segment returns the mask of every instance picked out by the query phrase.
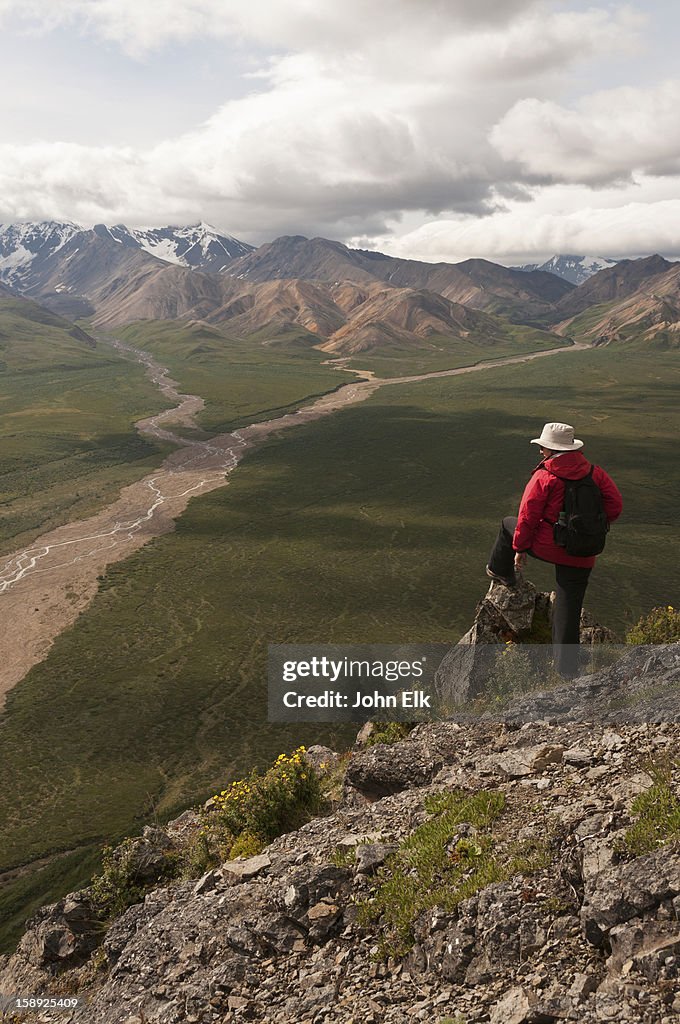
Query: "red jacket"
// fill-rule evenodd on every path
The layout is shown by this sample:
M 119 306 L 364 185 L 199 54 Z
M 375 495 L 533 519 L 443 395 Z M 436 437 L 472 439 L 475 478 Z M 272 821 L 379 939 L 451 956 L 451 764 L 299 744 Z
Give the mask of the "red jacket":
M 517 551 L 530 551 L 536 556 L 548 562 L 592 568 L 596 560 L 595 556 L 583 557 L 568 555 L 564 548 L 555 544 L 553 538 L 553 527 L 563 507 L 564 482 L 553 474 L 572 479 L 579 479 L 588 473 L 591 465 L 580 451 L 573 451 L 541 462 L 535 469 L 524 490 L 519 509 L 517 526 L 513 538 L 513 548 Z M 593 479 L 601 491 L 605 512 L 610 523 L 620 516 L 623 507 L 621 494 L 611 478 L 598 466 L 594 466 Z

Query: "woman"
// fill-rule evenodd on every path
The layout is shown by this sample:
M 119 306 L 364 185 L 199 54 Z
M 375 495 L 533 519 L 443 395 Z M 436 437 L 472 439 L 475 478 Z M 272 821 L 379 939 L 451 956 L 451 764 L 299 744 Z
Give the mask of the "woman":
M 553 612 L 552 636 L 556 667 L 563 676 L 572 677 L 578 673 L 578 651 L 581 611 L 590 574 L 597 557 L 571 555 L 554 541 L 553 528 L 563 508 L 565 487 L 564 479 L 577 480 L 587 476 L 591 470 L 591 463 L 579 452 L 584 442 L 574 438 L 574 427 L 564 423 L 546 423 L 539 438 L 530 441 L 539 446 L 543 460 L 534 470 L 522 496 L 518 516 L 504 518 L 486 569 L 487 575 L 507 586 L 514 587 L 517 582 L 516 572 L 523 570 L 527 554 L 556 565 L 556 597 Z M 593 466 L 591 475 L 602 496 L 602 503 L 609 524 L 620 516 L 623 507 L 621 494 L 609 475 L 598 466 Z

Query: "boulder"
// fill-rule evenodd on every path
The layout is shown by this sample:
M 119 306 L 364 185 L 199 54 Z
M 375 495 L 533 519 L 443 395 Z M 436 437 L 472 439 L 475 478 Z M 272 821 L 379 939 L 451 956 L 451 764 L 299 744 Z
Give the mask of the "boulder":
M 141 884 L 151 883 L 163 877 L 171 866 L 169 855 L 176 850 L 176 843 L 164 829 L 156 826 L 145 826 L 141 836 L 127 840 L 112 851 L 114 861 L 125 865 L 130 874 Z
M 368 844 L 361 844 L 356 847 L 355 854 L 355 869 L 357 874 L 363 874 L 367 875 L 374 874 L 377 869 L 384 864 L 385 860 L 393 853 L 397 850 L 396 844 L 381 843 L 372 843 Z
M 615 865 L 595 875 L 591 885 L 586 888 L 584 904 L 581 909 L 581 922 L 584 935 L 594 946 L 606 946 L 611 944 L 609 933 L 616 926 L 653 912 L 661 903 L 671 900 L 680 895 L 680 853 L 661 849 L 629 862 Z
M 613 927 L 608 934 L 612 952 L 607 962 L 608 971 L 614 976 L 628 972 L 633 968 L 651 982 L 657 981 L 664 968 L 670 961 L 677 968 L 680 955 L 680 925 L 677 920 L 665 918 L 658 919 L 658 915 L 641 918 L 634 918 L 624 924 Z
M 165 825 L 165 831 L 168 837 L 174 842 L 185 842 L 191 839 L 202 827 L 203 821 L 199 812 L 194 809 L 188 809 L 171 821 Z
M 370 738 L 377 729 L 376 723 L 371 721 L 367 721 L 362 726 L 358 732 L 355 741 L 355 748 L 359 748 L 367 746 Z
M 561 763 L 563 758 L 563 747 L 558 744 L 540 744 L 542 745 L 512 748 L 494 755 L 489 755 L 480 762 L 480 769 L 486 767 L 495 772 L 510 778 L 519 778 L 543 772 L 548 766 Z
M 455 765 L 460 784 L 475 788 L 478 784 L 472 773 L 458 767 L 464 742 L 463 733 L 458 722 L 439 721 L 418 724 L 406 738 L 391 744 L 377 744 L 355 750 L 348 761 L 344 782 L 344 803 L 356 807 L 371 803 L 404 790 L 421 787 L 432 782 L 444 766 Z
M 20 951 L 31 966 L 52 974 L 83 964 L 102 939 L 104 929 L 92 902 L 89 889 L 70 894 L 56 903 L 42 907 L 28 922 L 19 947 Z
M 224 880 L 233 884 L 237 884 L 255 877 L 263 872 L 271 866 L 271 860 L 267 852 L 247 858 L 224 862 L 219 870 L 220 875 Z
M 344 798 L 351 803 L 371 802 L 406 789 L 425 785 L 431 781 L 444 764 L 444 760 L 439 755 L 428 752 L 422 743 L 410 739 L 387 745 L 377 744 L 363 749 L 353 754 L 348 763 L 344 781 Z
M 489 624 L 494 623 L 494 635 L 496 641 L 505 639 L 520 640 L 531 633 L 536 613 L 537 600 L 539 595 L 534 586 L 520 576 L 517 587 L 510 588 L 492 581 L 488 591 L 479 608 L 480 615 L 483 615 Z
M 346 868 L 342 868 L 331 865 L 304 865 L 289 873 L 287 880 L 288 884 L 284 894 L 281 909 L 298 922 L 308 925 L 310 908 L 317 906 L 321 903 L 331 903 L 338 906 L 344 903 L 351 881 L 351 872 Z
M 535 993 L 521 987 L 516 987 L 511 989 L 492 1007 L 489 1019 L 490 1024 L 528 1024 L 538 1021 L 535 1012 L 538 1000 Z

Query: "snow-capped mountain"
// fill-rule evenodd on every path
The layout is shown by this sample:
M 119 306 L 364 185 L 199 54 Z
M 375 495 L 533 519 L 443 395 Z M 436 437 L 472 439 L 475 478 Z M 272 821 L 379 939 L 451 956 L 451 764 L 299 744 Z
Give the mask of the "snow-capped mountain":
M 570 254 L 554 255 L 543 264 L 531 264 L 512 268 L 514 269 L 528 272 L 538 270 L 552 273 L 578 286 L 599 271 L 614 266 L 618 261 L 614 259 L 587 255 L 583 256 Z
M 96 225 L 94 230 L 100 233 L 102 229 L 108 232 L 115 241 L 125 245 L 136 245 L 161 260 L 190 268 L 218 272 L 222 270 L 234 259 L 253 251 L 253 247 L 229 235 L 224 234 L 204 222 L 190 226 L 170 226 L 162 228 L 131 229 L 119 224 L 107 229 L 104 225 Z
M 40 272 L 40 268 L 49 258 L 70 241 L 72 237 L 82 230 L 77 224 L 48 221 L 16 224 L 0 224 L 0 280 L 21 292 L 28 285 L 33 274 Z
M 45 221 L 14 224 L 0 224 L 0 280 L 20 291 L 25 291 L 40 285 L 47 269 L 53 265 L 52 256 L 79 236 L 85 246 L 93 236 L 118 244 L 123 248 L 141 250 L 165 262 L 193 269 L 219 273 L 234 259 L 247 255 L 253 247 L 204 223 L 191 226 L 141 229 L 130 229 L 120 224 L 110 228 L 103 224 L 97 224 L 91 230 L 70 222 Z

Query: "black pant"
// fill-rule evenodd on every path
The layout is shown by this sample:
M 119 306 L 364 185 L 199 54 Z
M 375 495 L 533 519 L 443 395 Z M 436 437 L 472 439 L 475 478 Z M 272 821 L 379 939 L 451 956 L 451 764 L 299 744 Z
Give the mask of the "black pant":
M 553 610 L 552 633 L 553 651 L 556 668 L 563 676 L 572 677 L 578 674 L 580 629 L 580 616 L 591 569 L 577 566 L 555 564 L 556 576 L 556 597 Z M 512 577 L 514 573 L 514 553 L 512 541 L 517 522 L 517 517 L 504 517 L 489 559 L 489 568 L 498 575 Z M 529 555 L 538 558 L 530 550 Z

